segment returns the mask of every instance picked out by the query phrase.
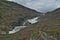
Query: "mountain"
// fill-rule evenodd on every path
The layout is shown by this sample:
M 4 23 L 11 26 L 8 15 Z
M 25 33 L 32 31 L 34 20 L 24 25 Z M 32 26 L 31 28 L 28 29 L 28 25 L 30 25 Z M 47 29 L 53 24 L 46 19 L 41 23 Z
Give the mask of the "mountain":
M 52 34 L 54 38 L 55 36 L 55 40 L 60 40 L 60 35 L 59 37 L 60 33 L 60 8 L 57 9 L 51 12 L 47 12 L 45 16 L 46 21 L 45 19 L 44 23 L 46 27 L 44 31 L 50 34 L 51 36 Z
M 22 40 L 31 40 L 29 39 L 34 40 L 60 40 L 60 35 L 59 37 L 60 33 L 60 8 L 59 8 L 55 10 L 54 11 L 45 13 L 45 15 L 41 17 L 40 18 L 40 22 L 36 24 L 32 25 L 28 25 L 30 26 L 28 27 L 23 30 L 22 30 L 15 35 L 20 34 L 22 36 L 21 39 Z M 42 31 L 42 32 L 41 33 L 41 31 Z M 23 34 L 22 35 L 22 33 L 23 33 Z M 24 35 L 24 36 L 23 37 L 23 35 Z
M 60 8 L 57 9 L 51 12 L 47 12 L 47 13 L 45 13 L 45 15 L 42 15 L 42 13 L 36 11 L 23 6 L 13 2 L 8 2 L 8 1 L 0 1 L 0 40 L 60 40 L 60 36 L 59 35 L 60 35 Z M 27 26 L 26 28 L 22 29 L 20 31 L 14 34 L 7 34 L 7 33 L 9 30 L 12 30 L 15 26 L 22 26 L 23 22 L 25 22 L 27 19 L 30 19 L 35 17 L 39 17 L 38 22 L 34 24 L 28 23 L 25 24 Z M 6 33 L 5 32 L 6 32 Z M 5 34 L 4 33 L 5 33 Z
M 33 17 L 40 16 L 41 13 L 40 13 L 36 11 L 23 6 L 13 2 L 5 1 L 0 1 L 0 26 L 1 30 L 6 31 L 11 30 L 14 26 L 21 25 L 22 25 L 23 22 L 28 19 Z
M 48 26 L 53 27 L 54 27 L 55 31 L 56 29 L 59 30 L 60 30 L 59 25 L 60 27 L 60 15 L 59 17 L 60 13 L 60 8 L 57 9 L 51 12 L 46 13 L 45 19 L 48 19 L 46 21 Z M 51 29 L 52 29 L 52 28 L 51 27 Z

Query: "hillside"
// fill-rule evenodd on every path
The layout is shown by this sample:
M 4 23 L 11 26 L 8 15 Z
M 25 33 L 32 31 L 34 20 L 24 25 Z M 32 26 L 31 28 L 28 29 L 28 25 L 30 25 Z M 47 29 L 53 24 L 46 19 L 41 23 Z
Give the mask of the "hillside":
M 60 8 L 57 9 L 51 12 L 47 12 L 44 16 L 40 17 L 40 22 L 36 24 L 32 25 L 28 25 L 30 26 L 28 27 L 16 34 L 16 35 L 19 34 L 22 36 L 21 39 L 22 40 L 31 40 L 29 39 L 34 40 L 60 40 L 60 35 L 59 37 L 60 33 Z M 22 33 L 23 33 L 23 34 L 22 35 Z M 23 35 L 24 35 L 24 36 L 23 37 Z
M 19 25 L 23 25 L 22 24 L 26 19 L 38 16 L 40 15 L 39 12 L 36 11 L 25 7 L 16 3 L 12 2 L 4 1 L 0 1 L 0 26 L 1 30 L 6 31 L 10 30 L 15 26 L 19 24 Z
M 21 39 L 22 40 L 31 40 L 29 39 L 34 40 L 60 40 L 60 35 L 59 37 L 60 33 L 60 8 L 57 9 L 51 12 L 47 12 L 44 16 L 40 17 L 40 22 L 39 23 L 32 25 L 28 25 L 30 26 L 24 29 L 25 30 L 20 31 L 21 37 L 22 35 Z M 16 35 L 19 34 L 18 32 Z M 22 33 L 23 33 L 24 34 L 22 34 Z M 23 37 L 23 35 L 24 35 L 24 36 Z
M 60 35 L 59 37 L 60 33 L 60 8 L 57 9 L 51 12 L 48 12 L 44 14 L 46 15 L 42 15 L 42 13 L 36 11 L 25 7 L 16 3 L 12 2 L 4 1 L 0 1 L 0 30 L 1 28 L 0 33 L 0 40 L 60 40 Z M 14 34 L 4 34 L 4 32 L 9 32 L 7 31 L 11 30 L 16 26 L 21 26 L 23 22 L 24 22 L 28 19 L 34 18 L 35 17 L 39 17 L 39 19 L 37 23 L 33 24 L 27 23 L 25 24 L 27 27 L 23 29 L 22 29 L 18 32 Z M 2 31 L 4 31 L 3 34 L 2 33 L 1 35 Z

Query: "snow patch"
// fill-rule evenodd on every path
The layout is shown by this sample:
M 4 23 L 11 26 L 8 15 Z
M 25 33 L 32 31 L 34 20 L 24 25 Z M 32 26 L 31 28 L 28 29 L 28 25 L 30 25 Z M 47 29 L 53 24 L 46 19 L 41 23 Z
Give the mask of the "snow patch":
M 6 0 L 9 1 L 16 1 L 14 0 Z
M 40 17 L 35 17 L 31 19 L 28 19 L 25 23 L 24 21 L 23 26 L 16 26 L 13 30 L 9 31 L 8 34 L 13 34 L 19 31 L 23 28 L 27 27 L 28 26 L 24 26 L 27 22 L 32 23 L 30 24 L 34 24 L 38 22 L 38 18 Z
M 36 18 L 28 19 L 28 22 L 32 24 L 33 24 L 38 22 L 38 18 L 40 17 L 34 17 Z
M 13 30 L 8 32 L 8 34 L 13 34 L 21 30 L 21 29 L 27 27 L 25 26 L 16 26 Z

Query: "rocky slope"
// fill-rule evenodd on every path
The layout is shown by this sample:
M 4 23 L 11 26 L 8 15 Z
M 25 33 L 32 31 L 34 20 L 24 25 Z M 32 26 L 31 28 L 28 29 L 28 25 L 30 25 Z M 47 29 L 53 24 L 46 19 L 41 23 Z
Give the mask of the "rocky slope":
M 51 12 L 47 12 L 44 16 L 40 17 L 40 22 L 36 23 L 38 24 L 31 25 L 30 23 L 29 27 L 28 27 L 16 34 L 16 35 L 20 33 L 22 37 L 21 36 L 21 40 L 60 40 L 60 35 L 59 37 L 60 33 L 60 8 L 57 9 Z M 24 35 L 24 36 L 23 37 L 23 35 Z
M 25 7 L 16 3 L 12 2 L 4 1 L 0 1 L 0 26 L 1 30 L 6 31 L 10 30 L 15 26 L 17 26 L 22 25 L 22 24 L 25 20 L 33 17 L 40 16 L 39 12 L 36 12 L 36 11 Z
M 5 35 L 1 34 L 0 35 L 0 40 L 60 40 L 59 38 L 60 38 L 59 34 L 60 36 L 60 8 L 57 9 L 51 12 L 47 12 L 44 16 L 42 15 L 40 14 L 42 13 L 37 12 L 34 10 L 30 9 L 18 4 L 11 2 L 4 1 L 0 1 L 0 6 L 1 4 L 0 9 L 0 29 L 4 31 L 10 30 L 14 28 L 14 26 L 18 26 L 22 25 L 22 23 L 26 20 L 30 18 L 37 17 L 38 15 L 39 19 L 39 22 L 34 24 L 27 23 L 26 25 L 27 27 L 18 32 L 14 34 L 8 35 L 10 34 L 3 34 Z M 0 33 L 1 33 L 1 32 L 0 31 Z M 58 35 L 57 36 L 57 34 L 58 34 Z

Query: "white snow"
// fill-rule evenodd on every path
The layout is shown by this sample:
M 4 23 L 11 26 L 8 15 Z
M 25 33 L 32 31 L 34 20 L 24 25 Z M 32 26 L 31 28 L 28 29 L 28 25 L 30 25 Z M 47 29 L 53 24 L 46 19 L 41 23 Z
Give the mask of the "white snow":
M 16 26 L 13 30 L 9 31 L 8 34 L 13 34 L 19 31 L 23 28 L 27 27 L 28 26 L 24 26 L 26 23 L 26 22 L 25 23 L 24 21 L 23 26 Z M 28 19 L 27 22 L 28 22 L 32 24 L 37 23 L 38 22 L 38 18 L 40 17 L 34 17 L 36 18 Z
M 27 27 L 25 26 L 16 26 L 13 30 L 8 32 L 8 34 L 13 34 L 21 30 L 21 29 Z
M 25 25 L 27 22 L 26 21 L 22 24 Z
M 9 1 L 13 1 L 11 0 L 6 0 Z
M 32 24 L 33 24 L 38 22 L 38 18 L 40 17 L 34 17 L 36 18 L 28 19 L 28 22 Z

